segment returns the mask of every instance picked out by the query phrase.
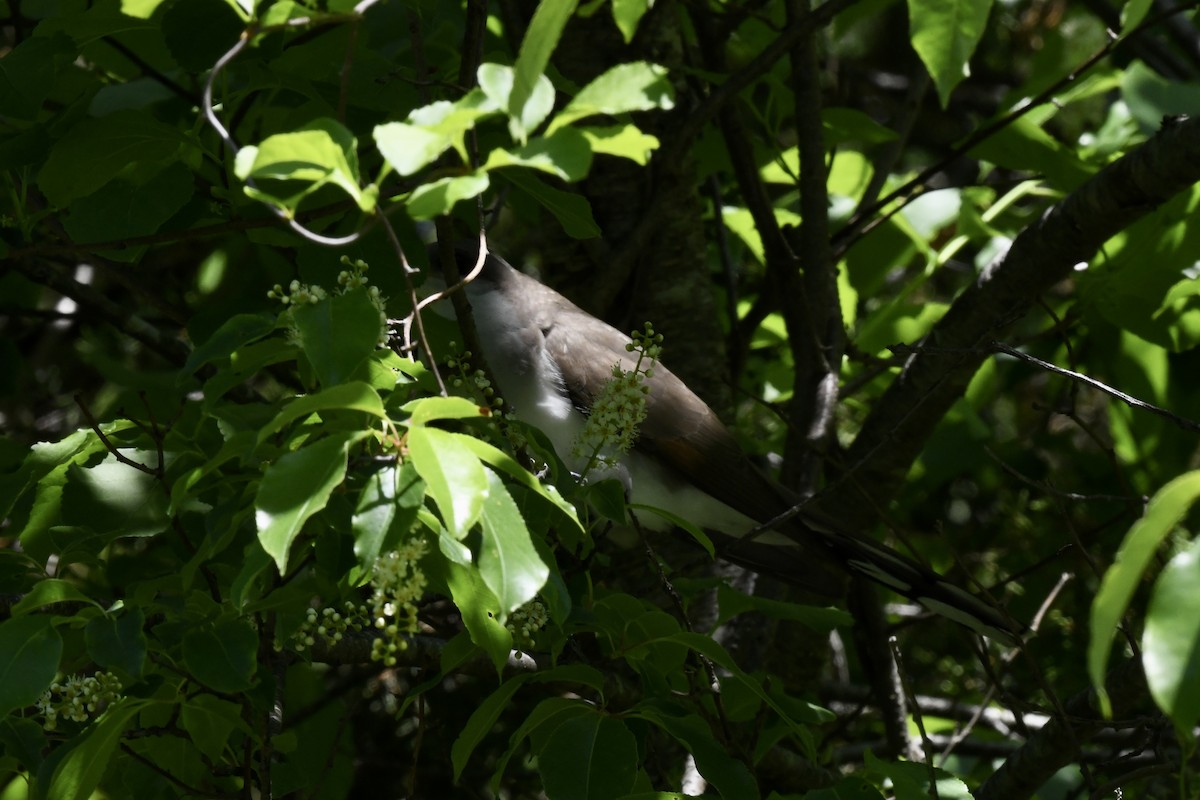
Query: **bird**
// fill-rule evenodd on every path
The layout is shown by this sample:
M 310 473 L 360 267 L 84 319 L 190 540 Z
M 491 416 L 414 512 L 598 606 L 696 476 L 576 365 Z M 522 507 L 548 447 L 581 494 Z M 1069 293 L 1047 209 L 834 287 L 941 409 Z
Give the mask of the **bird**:
M 858 573 L 985 637 L 1009 645 L 1019 644 L 1025 628 L 991 603 L 945 579 L 931 569 L 889 547 L 843 527 L 831 516 L 802 508 L 785 522 L 772 522 L 801 505 L 800 498 L 754 464 L 716 413 L 674 373 L 657 363 L 645 379 L 645 417 L 638 426 L 634 444 L 600 475 L 621 480 L 630 504 L 661 509 L 704 530 L 725 560 L 802 587 L 818 596 L 836 598 L 844 594 L 844 573 Z M 638 354 L 630 336 L 594 316 L 492 252 L 487 252 L 478 271 L 480 245 L 454 247 L 457 275 L 472 278 L 464 286 L 485 362 L 492 372 L 509 414 L 543 432 L 566 465 L 579 469 L 576 442 L 596 401 L 613 376 L 614 364 L 627 372 L 635 370 Z M 636 520 L 644 530 L 659 531 L 675 527 L 668 515 L 640 514 Z M 430 247 L 431 275 L 440 276 L 438 246 Z

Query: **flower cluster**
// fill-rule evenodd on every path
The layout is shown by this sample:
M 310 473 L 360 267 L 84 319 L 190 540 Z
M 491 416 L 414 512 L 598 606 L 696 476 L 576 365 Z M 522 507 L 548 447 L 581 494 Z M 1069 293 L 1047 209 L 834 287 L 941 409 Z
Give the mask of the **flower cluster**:
M 396 664 L 395 652 L 406 650 L 407 642 L 402 636 L 414 634 L 417 629 L 417 602 L 424 593 L 427 579 L 418 562 L 427 550 L 424 539 L 413 538 L 396 550 L 380 556 L 375 565 L 371 580 L 373 591 L 369 604 L 369 612 L 372 624 L 378 633 L 372 647 L 372 659 L 383 662 L 387 667 Z
M 482 397 L 484 403 L 490 407 L 493 415 L 498 417 L 502 415 L 503 399 L 498 395 L 483 369 L 472 368 L 472 351 L 458 352 L 457 342 L 450 342 L 451 355 L 445 359 L 445 365 L 456 373 L 451 380 L 451 386 L 460 389 L 465 387 L 473 393 L 476 399 Z
M 582 478 L 594 467 L 608 468 L 615 465 L 619 455 L 628 452 L 636 440 L 639 426 L 646 416 L 646 397 L 650 387 L 644 382 L 653 376 L 653 369 L 661 354 L 663 336 L 654 333 L 651 323 L 646 323 L 644 331 L 634 331 L 626 350 L 637 355 L 632 369 L 626 370 L 619 364 L 613 365 L 611 378 L 593 404 L 588 420 L 573 446 L 571 454 L 573 458 L 586 461 L 581 473 Z
M 509 616 L 505 626 L 513 638 L 513 647 L 518 650 L 525 651 L 532 650 L 534 643 L 534 634 L 545 627 L 549 619 L 546 607 L 540 600 L 534 599 L 517 609 Z
M 380 332 L 378 343 L 380 347 L 386 346 L 389 338 L 386 308 L 386 300 L 377 286 L 370 286 L 366 275 L 369 265 L 361 259 L 352 260 L 347 256 L 342 256 L 340 261 L 347 269 L 340 271 L 337 278 L 338 284 L 337 294 L 341 295 L 360 288 L 366 288 L 368 298 L 379 314 Z M 288 308 L 315 304 L 328 298 L 330 294 L 318 284 L 305 284 L 293 279 L 286 289 L 278 283 L 266 294 L 269 299 L 278 300 Z
M 307 610 L 305 619 L 294 634 L 292 640 L 296 650 L 300 651 L 315 646 L 318 636 L 328 643 L 341 641 L 346 633 L 363 631 L 368 625 L 363 609 L 348 600 L 343 605 L 342 612 L 330 607 L 319 610 L 313 607 Z
M 341 264 L 349 268 L 340 272 L 337 279 L 340 287 L 339 293 L 343 294 L 362 287 L 366 287 L 369 299 L 378 312 L 381 332 L 378 344 L 381 348 L 388 344 L 388 320 L 386 310 L 386 299 L 381 293 L 378 287 L 369 285 L 369 281 L 365 274 L 369 269 L 369 265 L 361 259 L 352 260 L 347 256 L 343 255 L 340 260 Z
M 297 280 L 292 280 L 286 291 L 280 284 L 276 284 L 267 294 L 267 298 L 279 300 L 284 306 L 300 306 L 314 304 L 328 297 L 328 293 L 318 285 L 304 284 Z
M 74 722 L 85 723 L 93 716 L 99 715 L 112 703 L 120 698 L 121 685 L 119 679 L 110 672 L 99 672 L 89 676 L 71 675 L 63 681 L 56 681 L 45 691 L 37 702 L 37 708 L 44 718 L 44 726 L 48 731 L 56 728 L 59 718 L 65 718 Z

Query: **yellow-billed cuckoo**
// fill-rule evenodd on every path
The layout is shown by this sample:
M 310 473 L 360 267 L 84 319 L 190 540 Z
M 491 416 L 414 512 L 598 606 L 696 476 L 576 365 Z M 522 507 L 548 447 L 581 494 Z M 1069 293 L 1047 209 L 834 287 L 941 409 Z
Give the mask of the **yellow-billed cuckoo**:
M 660 508 L 697 525 L 711 536 L 723 558 L 833 598 L 845 592 L 840 570 L 859 573 L 983 635 L 1009 644 L 1018 641 L 1020 627 L 990 604 L 890 548 L 839 528 L 834 521 L 805 510 L 766 533 L 757 529 L 797 505 L 797 497 L 753 465 L 709 406 L 667 369 L 657 364 L 647 382 L 646 413 L 632 451 L 620 457 L 618 470 L 632 503 Z M 632 339 L 491 253 L 466 288 L 484 357 L 512 414 L 544 432 L 562 460 L 571 466 L 570 453 L 594 401 L 612 377 L 614 364 L 633 371 L 636 355 L 626 350 Z M 467 275 L 477 265 L 477 249 L 456 248 L 458 274 Z M 640 515 L 639 524 L 650 529 L 670 528 L 670 523 L 656 515 Z

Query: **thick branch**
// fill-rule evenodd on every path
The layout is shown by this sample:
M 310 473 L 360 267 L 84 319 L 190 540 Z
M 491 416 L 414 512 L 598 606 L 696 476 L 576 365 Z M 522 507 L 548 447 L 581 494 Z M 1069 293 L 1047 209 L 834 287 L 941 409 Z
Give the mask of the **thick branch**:
M 926 346 L 913 355 L 876 405 L 848 454 L 848 474 L 821 505 L 836 509 L 848 524 L 865 525 L 873 521 L 873 509 L 887 506 L 938 423 L 957 400 L 989 351 L 989 343 L 1029 310 L 1039 296 L 1070 275 L 1075 265 L 1089 260 L 1106 240 L 1200 180 L 1200 119 L 1173 121 L 1138 149 L 1111 164 L 1054 207 L 1018 236 L 1009 251 L 990 265 L 960 296 L 923 342 Z
M 1075 760 L 1079 754 L 1079 746 L 1113 727 L 1113 723 L 1104 720 L 1096 706 L 1095 693 L 1089 688 L 1066 701 L 1066 718 L 1054 718 L 1029 738 L 975 793 L 976 800 L 1019 800 L 1030 797 L 1060 769 Z M 1149 704 L 1149 693 L 1139 659 L 1131 659 L 1110 674 L 1107 683 L 1115 720 L 1147 712 Z

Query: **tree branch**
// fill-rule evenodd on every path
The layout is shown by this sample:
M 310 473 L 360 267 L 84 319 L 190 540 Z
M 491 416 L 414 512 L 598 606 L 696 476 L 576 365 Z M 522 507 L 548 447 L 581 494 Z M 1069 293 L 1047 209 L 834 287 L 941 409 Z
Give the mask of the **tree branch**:
M 1050 209 L 1017 237 L 1008 252 L 997 259 L 960 295 L 922 343 L 933 346 L 913 354 L 868 417 L 848 453 L 846 477 L 823 498 L 822 506 L 836 509 L 847 524 L 865 526 L 874 520 L 876 509 L 887 505 L 937 425 L 962 393 L 989 351 L 988 344 L 1033 306 L 1040 295 L 1071 274 L 1074 266 L 1091 258 L 1105 241 L 1200 180 L 1200 118 L 1167 123 L 1154 138 L 1110 165 Z

